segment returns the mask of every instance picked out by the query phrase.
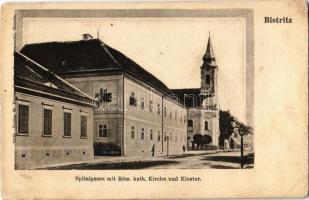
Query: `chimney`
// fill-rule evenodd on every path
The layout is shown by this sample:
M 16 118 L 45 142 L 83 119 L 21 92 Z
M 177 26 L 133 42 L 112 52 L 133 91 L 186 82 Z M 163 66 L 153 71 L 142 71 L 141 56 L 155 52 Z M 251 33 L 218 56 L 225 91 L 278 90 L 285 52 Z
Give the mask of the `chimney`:
M 83 38 L 84 41 L 85 39 L 85 41 L 93 39 L 93 36 L 88 33 L 84 33 L 86 34 L 82 34 Z

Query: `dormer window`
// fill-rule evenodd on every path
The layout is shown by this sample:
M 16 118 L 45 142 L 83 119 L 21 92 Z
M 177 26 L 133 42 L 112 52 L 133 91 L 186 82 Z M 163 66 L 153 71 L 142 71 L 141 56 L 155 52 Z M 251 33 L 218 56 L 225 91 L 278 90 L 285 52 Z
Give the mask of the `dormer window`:
M 55 88 L 59 88 L 57 86 L 50 82 L 45 82 L 44 85 L 50 87 Z

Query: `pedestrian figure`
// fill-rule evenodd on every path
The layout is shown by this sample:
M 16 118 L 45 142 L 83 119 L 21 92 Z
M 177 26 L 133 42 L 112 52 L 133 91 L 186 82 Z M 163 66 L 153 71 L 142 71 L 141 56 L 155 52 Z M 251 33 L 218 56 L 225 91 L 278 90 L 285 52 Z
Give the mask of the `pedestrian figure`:
M 229 150 L 230 146 L 229 148 L 229 143 L 228 139 L 225 139 L 224 142 L 224 150 Z
M 183 146 L 183 154 L 184 154 L 186 149 L 184 144 Z
M 155 152 L 155 144 L 153 144 L 151 152 L 152 152 L 152 156 L 154 156 Z

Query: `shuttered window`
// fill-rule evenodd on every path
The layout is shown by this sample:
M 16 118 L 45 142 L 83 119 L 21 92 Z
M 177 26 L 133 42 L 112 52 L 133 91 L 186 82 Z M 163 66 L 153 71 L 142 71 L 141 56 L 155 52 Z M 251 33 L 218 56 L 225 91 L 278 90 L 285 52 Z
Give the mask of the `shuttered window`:
M 29 107 L 28 105 L 24 105 L 20 104 L 19 106 L 18 113 L 18 133 L 24 134 L 28 134 L 29 132 Z
M 71 113 L 67 112 L 64 112 L 64 136 L 69 137 L 71 136 Z
M 53 110 L 44 108 L 44 115 L 43 113 L 44 118 L 43 120 L 44 130 L 43 135 L 50 136 L 52 135 L 52 111 Z

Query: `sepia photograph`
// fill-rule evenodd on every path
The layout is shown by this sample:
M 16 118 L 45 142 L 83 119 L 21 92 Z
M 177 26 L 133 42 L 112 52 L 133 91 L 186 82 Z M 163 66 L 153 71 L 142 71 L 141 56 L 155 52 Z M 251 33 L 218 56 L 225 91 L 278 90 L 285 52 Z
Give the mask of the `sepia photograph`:
M 308 15 L 307 4 L 301 0 L 215 1 L 191 2 L 78 2 L 6 3 L 1 8 L 0 116 L 1 138 L 1 198 L 6 199 L 152 199 L 259 198 L 302 198 L 308 196 Z
M 82 13 L 85 17 L 71 18 L 69 14 L 61 18 L 52 12 L 40 17 L 40 11 L 17 11 L 15 16 L 16 26 L 14 62 L 15 116 L 15 169 L 163 169 L 168 168 L 191 169 L 205 169 L 209 168 L 228 169 L 253 168 L 254 155 L 252 117 L 252 102 L 246 99 L 246 90 L 252 90 L 253 81 L 246 83 L 246 72 L 252 70 L 253 66 L 248 67 L 246 61 L 246 21 L 240 17 L 222 17 L 219 12 L 213 12 L 213 16 L 202 17 L 176 18 L 169 17 L 172 11 L 155 11 L 155 15 L 164 15 L 159 18 L 148 17 L 144 12 L 141 16 L 129 18 L 116 16 L 127 14 L 122 11 L 113 11 L 114 17 L 91 18 L 88 11 L 68 11 L 67 13 Z

